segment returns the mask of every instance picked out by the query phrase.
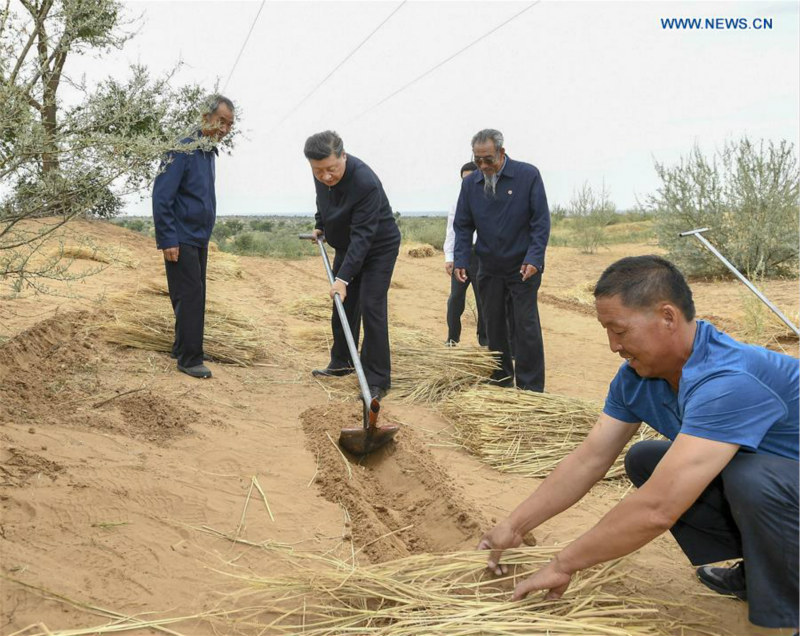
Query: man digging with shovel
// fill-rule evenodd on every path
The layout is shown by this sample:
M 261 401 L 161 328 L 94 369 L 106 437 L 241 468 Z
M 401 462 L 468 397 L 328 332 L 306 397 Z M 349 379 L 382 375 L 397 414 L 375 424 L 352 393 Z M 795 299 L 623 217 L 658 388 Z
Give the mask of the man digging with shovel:
M 392 274 L 398 254 L 401 236 L 380 180 L 367 164 L 355 157 L 345 153 L 342 139 L 334 131 L 324 131 L 307 138 L 304 149 L 315 179 L 316 201 L 315 228 L 311 236 L 314 242 L 321 238 L 336 250 L 333 266 L 334 281 L 330 290 L 331 299 L 336 293 L 342 299 L 353 339 L 357 348 L 362 318 L 364 330 L 360 359 L 372 399 L 381 399 L 391 387 L 391 367 L 389 343 L 387 297 Z M 346 375 L 354 372 L 353 362 L 338 313 L 334 307 L 331 318 L 333 342 L 327 367 L 312 371 L 313 375 L 321 378 Z

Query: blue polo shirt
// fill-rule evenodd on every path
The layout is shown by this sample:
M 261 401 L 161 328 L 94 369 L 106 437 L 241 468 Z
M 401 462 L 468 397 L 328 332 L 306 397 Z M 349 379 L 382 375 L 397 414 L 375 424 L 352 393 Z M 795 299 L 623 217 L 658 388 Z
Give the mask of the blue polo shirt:
M 644 422 L 672 441 L 680 433 L 738 445 L 746 451 L 771 454 L 798 460 L 798 397 L 800 393 L 800 365 L 797 359 L 756 346 L 740 343 L 705 321 L 698 320 L 692 353 L 682 369 L 678 393 L 674 392 L 666 380 L 653 378 L 641 378 L 625 361 L 611 383 L 603 412 L 618 420 L 634 423 Z
M 215 223 L 216 213 L 215 178 L 215 167 L 216 147 L 196 147 L 202 134 L 199 130 L 195 135 L 181 140 L 180 144 L 188 147 L 170 152 L 161 164 L 159 173 L 154 180 L 152 204 L 157 249 L 175 247 L 182 243 L 198 247 L 207 247 Z
M 539 171 L 535 166 L 507 158 L 496 183 L 494 197 L 484 193 L 484 174 L 478 169 L 462 180 L 461 189 L 453 225 L 455 233 L 454 264 L 455 268 L 465 268 L 469 265 L 473 233 L 477 229 L 477 239 L 475 246 L 482 270 L 492 274 L 505 274 L 520 267 L 524 262 L 536 266 L 540 272 L 544 270 L 546 248 L 550 231 L 550 216 L 545 190 Z

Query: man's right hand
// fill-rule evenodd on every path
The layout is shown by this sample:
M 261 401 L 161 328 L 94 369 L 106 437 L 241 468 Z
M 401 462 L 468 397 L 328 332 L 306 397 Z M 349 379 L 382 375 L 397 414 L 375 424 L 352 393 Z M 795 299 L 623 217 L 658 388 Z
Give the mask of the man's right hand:
M 311 234 L 312 236 L 311 241 L 316 244 L 318 241 L 319 237 L 323 237 L 323 243 L 324 241 L 324 231 L 319 229 L 314 229 Z
M 448 276 L 452 276 L 454 268 L 454 263 L 453 261 L 449 261 L 445 263 L 445 270 Z
M 179 246 L 174 247 L 166 248 L 162 250 L 165 260 L 171 262 L 178 262 L 179 258 Z
M 505 549 L 518 547 L 523 541 L 523 535 L 514 529 L 508 518 L 499 523 L 482 537 L 477 547 L 480 550 L 491 550 L 486 566 L 498 576 L 507 574 L 507 566 L 499 563 L 502 553 Z
M 464 283 L 468 280 L 467 271 L 465 268 L 455 268 L 454 273 L 456 278 L 459 282 Z

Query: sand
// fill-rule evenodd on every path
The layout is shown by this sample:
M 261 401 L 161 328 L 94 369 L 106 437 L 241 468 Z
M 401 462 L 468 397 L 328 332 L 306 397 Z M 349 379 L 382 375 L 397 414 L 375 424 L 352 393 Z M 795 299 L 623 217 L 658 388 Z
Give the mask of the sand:
M 80 221 L 71 228 L 112 252 L 122 249 L 139 267 L 113 262 L 97 275 L 56 288 L 58 295 L 39 295 L 28 289 L 12 298 L 4 286 L 0 303 L 0 550 L 2 573 L 0 633 L 9 634 L 33 625 L 54 631 L 104 624 L 109 619 L 52 595 L 127 615 L 190 616 L 234 602 L 226 596 L 244 586 L 235 576 L 263 573 L 281 565 L 277 552 L 256 547 L 264 543 L 375 562 L 408 555 L 475 547 L 482 533 L 516 506 L 539 482 L 492 471 L 452 443 L 447 423 L 430 407 L 405 404 L 388 394 L 380 416 L 402 427 L 394 442 L 368 459 L 344 458 L 334 445 L 340 427 L 360 421 L 359 403 L 333 400 L 309 370 L 327 362 L 327 352 L 299 339 L 304 329 L 321 324 L 289 310 L 298 298 L 327 293 L 322 267 L 317 258 L 297 262 L 241 257 L 241 275 L 209 282 L 209 296 L 240 311 L 268 330 L 274 356 L 248 368 L 210 363 L 215 378 L 203 382 L 178 373 L 169 355 L 108 345 L 100 331 L 114 295 L 163 278 L 163 263 L 151 239 L 105 223 Z M 619 363 L 591 311 L 567 293 L 596 278 L 604 266 L 623 255 L 655 252 L 650 245 L 620 245 L 589 256 L 570 248 L 550 248 L 540 304 L 545 340 L 549 391 L 600 401 Z M 625 560 L 627 591 L 709 611 L 714 634 L 780 634 L 751 626 L 746 619 L 746 605 L 706 591 L 670 536 L 661 537 Z M 445 303 L 449 287 L 441 256 L 421 259 L 401 253 L 390 294 L 391 317 L 445 340 Z M 533 532 L 540 546 L 574 540 L 625 494 L 624 486 L 600 483 L 581 503 Z M 741 320 L 742 290 L 737 282 L 704 282 L 693 285 L 700 316 L 714 316 L 731 326 Z M 796 291 L 794 282 L 773 281 L 764 290 L 774 302 L 791 309 Z M 190 618 L 172 628 L 184 634 L 210 634 L 210 623 Z M 468 309 L 464 317 L 464 343 L 474 344 L 474 316 Z M 252 485 L 254 476 L 263 489 L 273 518 Z M 235 633 L 235 626 L 216 621 L 217 633 Z M 75 261 L 73 269 L 90 268 L 93 262 Z

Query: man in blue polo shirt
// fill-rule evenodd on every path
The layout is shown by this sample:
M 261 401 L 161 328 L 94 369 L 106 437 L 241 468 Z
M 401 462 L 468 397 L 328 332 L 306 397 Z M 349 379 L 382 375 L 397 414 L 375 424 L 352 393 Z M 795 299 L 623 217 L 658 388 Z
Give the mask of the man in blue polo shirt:
M 172 351 L 179 370 L 195 378 L 211 378 L 211 372 L 204 364 L 203 341 L 208 244 L 216 218 L 215 173 L 216 146 L 230 131 L 234 122 L 234 107 L 232 101 L 220 95 L 212 95 L 208 100 L 202 118 L 202 127 L 193 135 L 181 141 L 181 147 L 168 154 L 154 182 L 152 204 L 157 248 L 163 251 L 169 291 L 175 317 L 175 335 Z
M 517 388 L 540 392 L 544 390 L 545 376 L 544 353 L 537 301 L 550 229 L 549 209 L 541 176 L 536 166 L 513 160 L 505 154 L 503 134 L 493 129 L 483 129 L 472 138 L 473 159 L 480 169 L 463 179 L 453 226 L 455 231 L 454 274 L 458 282 L 466 282 L 472 247 L 473 232 L 477 229 L 477 240 L 474 247 L 479 263 L 478 282 L 489 349 L 501 353 L 500 366 L 491 379 L 502 386 L 513 386 L 516 377 Z M 507 319 L 513 326 L 513 341 L 509 342 Z M 510 302 L 512 316 L 507 315 L 507 298 Z
M 705 321 L 696 320 L 691 291 L 676 267 L 657 255 L 623 258 L 605 271 L 595 287 L 597 317 L 607 334 L 611 350 L 626 359 L 611 384 L 603 412 L 584 442 L 559 464 L 535 492 L 481 540 L 479 547 L 492 550 L 488 566 L 496 572 L 505 570 L 498 562 L 503 549 L 519 545 L 524 534 L 577 502 L 603 476 L 643 421 L 669 439 L 634 444 L 625 457 L 626 471 L 638 490 L 628 495 L 595 526 L 561 551 L 548 565 L 518 585 L 513 598 L 521 598 L 534 590 L 549 590 L 548 599 L 562 596 L 575 571 L 631 553 L 669 529 L 694 566 L 741 558 L 733 567 L 698 567 L 697 578 L 713 590 L 748 601 L 750 622 L 767 628 L 798 627 L 798 396 L 800 392 L 800 372 L 796 358 L 737 342 Z

